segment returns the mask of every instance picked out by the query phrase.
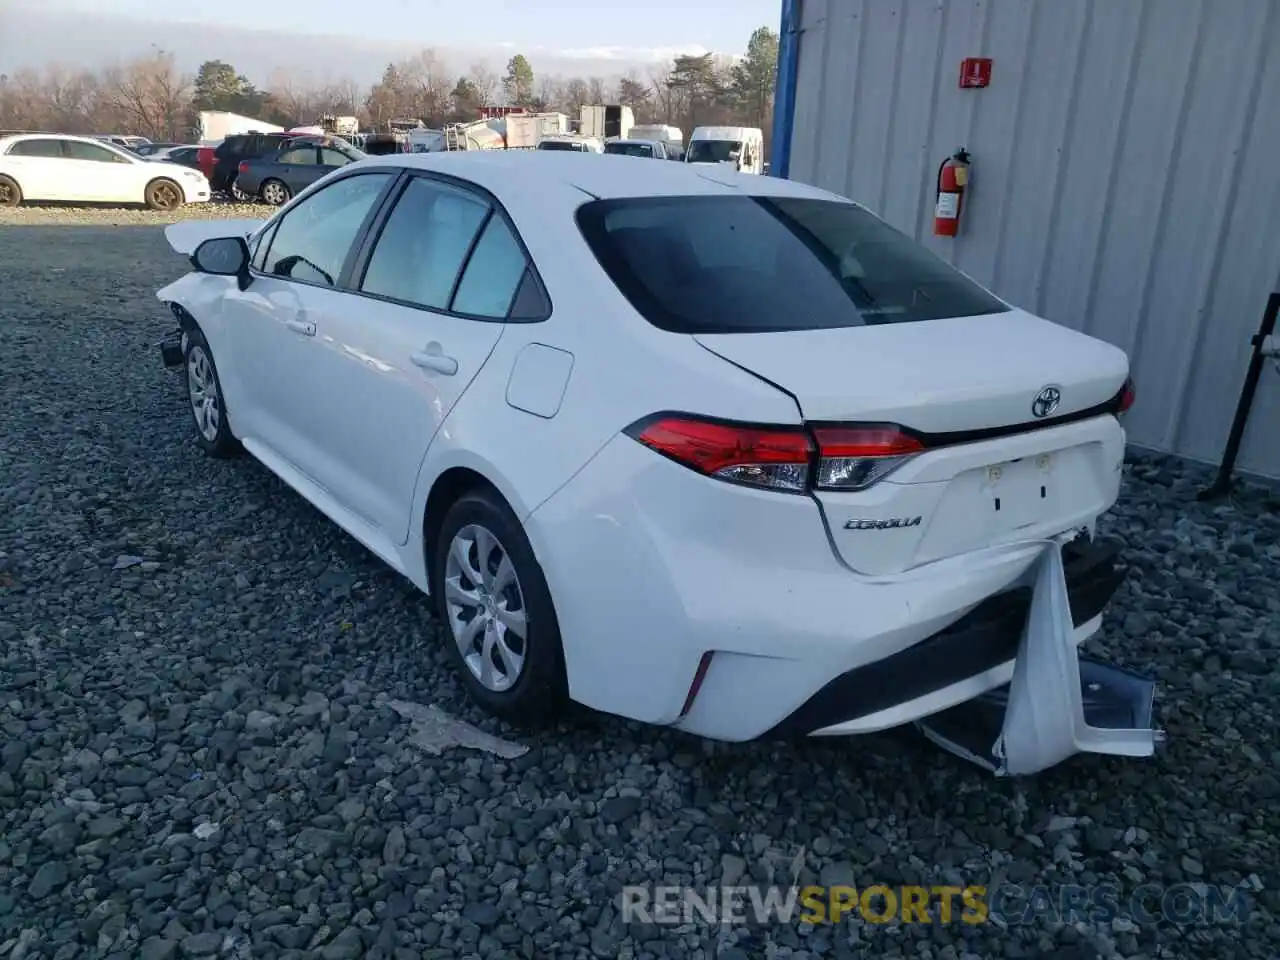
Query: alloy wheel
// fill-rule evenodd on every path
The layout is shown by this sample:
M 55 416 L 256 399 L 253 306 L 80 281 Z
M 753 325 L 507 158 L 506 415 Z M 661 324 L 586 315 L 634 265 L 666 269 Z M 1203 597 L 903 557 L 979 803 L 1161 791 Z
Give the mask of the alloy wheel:
M 527 653 L 528 626 L 523 594 L 515 568 L 505 547 L 491 531 L 477 523 L 460 528 L 451 541 L 444 576 L 444 591 L 449 623 L 454 640 L 470 672 L 485 689 L 498 693 L 510 690 L 522 675 Z
M 285 191 L 284 187 L 279 184 L 274 182 L 270 182 L 263 187 L 263 198 L 269 204 L 278 206 L 283 204 L 286 199 Z
M 168 210 L 176 208 L 182 201 L 177 187 L 167 183 L 160 183 L 152 188 L 152 197 L 155 208 L 161 210 Z
M 216 441 L 220 424 L 220 407 L 217 383 L 211 363 L 203 347 L 197 345 L 191 347 L 188 356 L 188 386 L 190 402 L 199 432 L 211 444 Z

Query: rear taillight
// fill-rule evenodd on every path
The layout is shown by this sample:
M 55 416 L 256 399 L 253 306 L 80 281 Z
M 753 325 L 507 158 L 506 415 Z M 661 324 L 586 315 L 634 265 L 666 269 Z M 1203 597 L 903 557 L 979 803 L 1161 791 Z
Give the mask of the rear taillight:
M 1126 413 L 1133 405 L 1136 399 L 1136 391 L 1132 379 L 1128 378 L 1115 398 L 1115 409 L 1118 416 Z
M 641 421 L 627 430 L 634 439 L 669 458 L 701 473 L 732 482 L 781 491 L 800 492 L 806 489 L 813 452 L 812 441 L 802 428 L 756 426 L 672 415 Z
M 247 161 L 242 161 L 238 166 L 238 171 L 240 174 L 244 174 L 248 172 L 249 166 Z
M 815 427 L 814 432 L 821 454 L 815 484 L 819 490 L 861 490 L 871 486 L 895 470 L 913 456 L 924 451 L 924 447 L 919 440 L 893 425 L 869 425 L 850 427 Z
M 784 492 L 804 492 L 812 488 L 820 490 L 854 491 L 867 489 L 925 448 L 919 441 L 894 425 L 830 426 L 802 427 L 750 425 L 681 415 L 668 415 L 644 419 L 625 431 L 634 439 L 676 462 L 711 477 L 750 486 Z

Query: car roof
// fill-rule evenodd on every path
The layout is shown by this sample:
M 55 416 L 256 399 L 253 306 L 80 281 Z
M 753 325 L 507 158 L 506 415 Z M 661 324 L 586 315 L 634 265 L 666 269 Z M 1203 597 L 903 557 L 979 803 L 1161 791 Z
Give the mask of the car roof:
M 647 197 L 740 194 L 762 196 L 788 196 L 846 200 L 832 193 L 789 180 L 738 172 L 716 166 L 645 162 L 621 163 L 618 157 L 601 154 L 580 155 L 554 151 L 489 151 L 452 151 L 416 154 L 395 154 L 359 161 L 362 166 L 417 169 L 458 177 L 475 183 L 499 197 L 514 191 L 538 192 L 542 189 L 568 185 L 599 199 Z
M 5 142 L 36 139 L 57 139 L 75 141 L 96 145 L 102 145 L 105 140 L 96 136 L 86 136 L 55 133 L 28 133 L 11 135 L 4 137 L 0 137 L 0 142 Z

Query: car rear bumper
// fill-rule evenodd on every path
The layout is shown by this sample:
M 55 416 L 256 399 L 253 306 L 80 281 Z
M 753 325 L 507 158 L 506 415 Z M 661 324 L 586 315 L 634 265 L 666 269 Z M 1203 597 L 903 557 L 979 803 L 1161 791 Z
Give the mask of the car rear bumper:
M 1030 579 L 1046 541 L 1008 543 L 915 568 L 900 575 L 869 577 L 850 572 L 835 556 L 816 502 L 807 497 L 758 491 L 702 477 L 620 436 L 525 521 L 551 590 L 561 628 L 571 697 L 596 709 L 723 740 L 740 741 L 775 734 L 852 734 L 893 727 L 948 708 L 1009 682 L 1030 598 Z M 1076 644 L 1091 636 L 1120 580 L 1112 547 L 1068 548 Z
M 999 687 L 1010 680 L 1032 601 L 1032 587 L 1021 585 L 985 599 L 957 621 L 924 640 L 883 659 L 855 668 L 834 678 L 769 732 L 777 736 L 817 734 L 828 735 L 869 732 L 916 720 Z M 1110 542 L 1095 543 L 1079 538 L 1061 547 L 1076 646 L 1098 629 L 1100 617 L 1125 577 L 1117 563 L 1119 544 Z

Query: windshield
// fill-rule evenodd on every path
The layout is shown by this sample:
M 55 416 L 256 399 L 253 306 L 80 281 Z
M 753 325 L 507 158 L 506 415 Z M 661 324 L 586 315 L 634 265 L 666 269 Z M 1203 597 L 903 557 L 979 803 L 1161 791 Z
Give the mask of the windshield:
M 605 145 L 604 152 L 608 154 L 624 155 L 638 157 L 653 158 L 653 149 L 650 144 L 640 143 L 624 143 L 614 142 Z
M 538 144 L 538 149 L 547 150 L 557 150 L 579 152 L 585 152 L 586 149 L 584 145 L 572 142 L 564 141 L 543 141 Z
M 710 140 L 695 140 L 690 143 L 686 158 L 687 162 L 698 163 L 716 163 L 736 160 L 729 154 L 741 152 L 742 146 L 741 141 Z
M 576 218 L 589 247 L 620 291 L 647 320 L 661 329 L 686 334 L 826 329 L 1007 312 L 1006 305 L 918 243 L 859 206 L 846 202 L 792 197 L 684 196 L 593 201 L 580 208 Z

